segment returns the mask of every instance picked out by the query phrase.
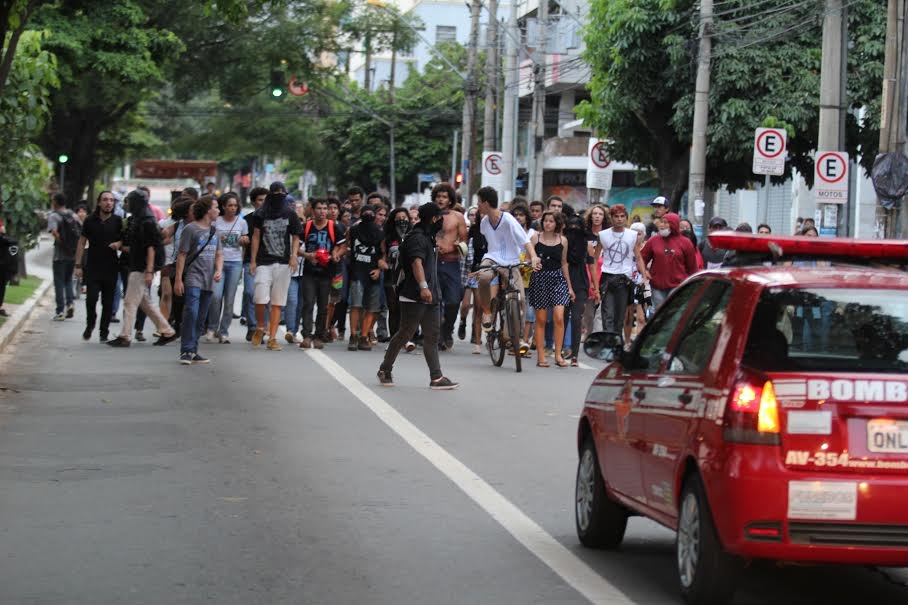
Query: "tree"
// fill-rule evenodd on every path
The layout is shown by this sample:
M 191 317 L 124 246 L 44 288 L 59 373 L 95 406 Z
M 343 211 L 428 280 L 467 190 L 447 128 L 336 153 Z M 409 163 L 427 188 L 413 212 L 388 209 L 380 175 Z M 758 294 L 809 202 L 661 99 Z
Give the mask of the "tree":
M 460 78 L 451 75 L 449 66 L 439 59 L 432 59 L 421 73 L 413 72 L 396 93 L 393 105 L 387 105 L 387 92 L 381 91 L 371 94 L 359 89 L 332 92 L 331 115 L 322 123 L 321 136 L 326 148 L 333 153 L 335 169 L 331 180 L 340 183 L 354 183 L 370 187 L 374 184 L 387 183 L 390 163 L 388 122 L 396 124 L 396 183 L 398 191 L 415 184 L 419 172 L 436 172 L 447 174 L 450 167 L 450 140 L 452 130 L 460 126 L 463 88 Z M 464 69 L 466 58 L 464 48 L 454 43 L 443 45 L 440 49 L 451 62 Z
M 696 3 L 691 0 L 626 0 L 618 2 L 598 1 L 592 4 L 590 24 L 586 32 L 586 58 L 592 68 L 591 101 L 582 104 L 578 113 L 606 140 L 611 158 L 653 168 L 660 177 L 662 190 L 677 205 L 687 185 L 692 122 L 697 39 Z M 751 162 L 754 129 L 770 118 L 790 125 L 795 133 L 789 144 L 790 158 L 784 180 L 796 167 L 810 182 L 817 139 L 822 3 L 767 0 L 757 4 L 746 0 L 726 0 L 716 14 L 707 139 L 707 184 L 714 189 L 725 184 L 732 192 L 752 181 Z M 871 116 L 880 88 L 877 69 L 881 74 L 885 16 L 873 0 L 859 0 L 848 4 L 853 48 L 849 60 L 848 89 L 853 105 L 869 107 Z M 872 151 L 867 143 L 876 127 L 871 119 L 860 124 L 849 116 L 847 148 L 853 153 L 861 150 L 866 158 Z
M 39 226 L 36 210 L 46 205 L 47 199 L 45 187 L 50 175 L 50 167 L 33 141 L 40 132 L 49 113 L 49 99 L 52 89 L 58 84 L 55 58 L 42 47 L 40 34 L 28 31 L 21 34 L 14 59 L 11 63 L 6 85 L 0 92 L 0 158 L 0 205 L 8 232 L 16 236 L 26 249 L 36 245 Z
M 12 66 L 20 39 L 26 31 L 31 17 L 36 9 L 41 5 L 47 3 L 40 0 L 0 0 L 0 93 L 1 95 L 11 72 Z

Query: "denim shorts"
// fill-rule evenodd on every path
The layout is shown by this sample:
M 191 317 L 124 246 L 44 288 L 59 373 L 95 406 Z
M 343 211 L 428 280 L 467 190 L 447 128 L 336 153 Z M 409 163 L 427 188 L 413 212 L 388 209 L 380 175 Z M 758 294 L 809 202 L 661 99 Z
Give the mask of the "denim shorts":
M 380 308 L 380 300 L 381 282 L 369 280 L 361 281 L 355 280 L 350 282 L 350 289 L 349 306 L 352 308 L 361 308 L 368 312 L 378 312 Z

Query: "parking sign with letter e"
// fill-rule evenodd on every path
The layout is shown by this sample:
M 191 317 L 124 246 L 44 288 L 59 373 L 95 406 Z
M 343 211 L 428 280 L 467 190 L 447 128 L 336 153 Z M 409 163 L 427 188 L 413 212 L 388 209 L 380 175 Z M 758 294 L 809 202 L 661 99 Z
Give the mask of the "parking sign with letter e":
M 785 130 L 780 128 L 758 128 L 755 133 L 755 138 L 752 171 L 757 174 L 778 176 L 784 174 L 787 144 L 787 134 Z
M 849 181 L 848 177 L 849 161 L 849 153 L 837 151 L 818 151 L 816 155 L 815 168 L 814 199 L 817 203 L 838 204 L 843 204 L 847 202 Z

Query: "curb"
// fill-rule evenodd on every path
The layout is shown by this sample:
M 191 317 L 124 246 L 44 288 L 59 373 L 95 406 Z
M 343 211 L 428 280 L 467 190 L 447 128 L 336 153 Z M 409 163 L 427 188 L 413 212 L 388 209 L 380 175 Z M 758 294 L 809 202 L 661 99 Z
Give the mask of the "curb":
M 18 333 L 19 330 L 33 314 L 38 302 L 42 299 L 53 284 L 52 280 L 44 279 L 32 296 L 27 300 L 11 315 L 0 329 L 0 352 L 2 352 L 10 342 Z

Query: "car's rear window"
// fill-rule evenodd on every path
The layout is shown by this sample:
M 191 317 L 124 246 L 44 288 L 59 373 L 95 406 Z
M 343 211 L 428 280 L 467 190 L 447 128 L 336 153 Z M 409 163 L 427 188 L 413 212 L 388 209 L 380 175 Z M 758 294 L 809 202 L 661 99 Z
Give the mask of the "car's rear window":
M 808 288 L 780 288 L 763 291 L 751 324 L 744 362 L 766 371 L 798 371 L 908 372 L 908 291 L 875 289 Z

